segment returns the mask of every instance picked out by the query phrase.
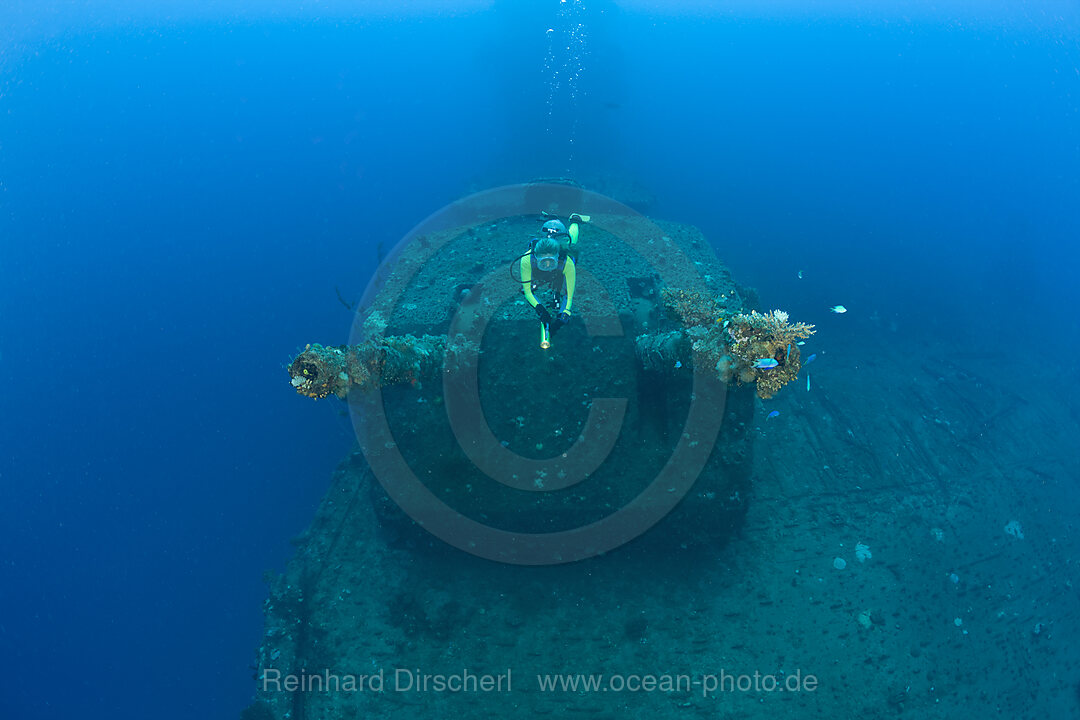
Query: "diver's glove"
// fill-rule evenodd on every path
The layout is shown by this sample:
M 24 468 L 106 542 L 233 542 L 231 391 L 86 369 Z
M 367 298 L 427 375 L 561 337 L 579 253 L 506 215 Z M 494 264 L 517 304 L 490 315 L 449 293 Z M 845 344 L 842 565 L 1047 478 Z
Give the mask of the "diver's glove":
M 567 312 L 562 312 L 555 318 L 555 322 L 550 325 L 550 332 L 553 334 L 566 325 L 570 319 L 570 314 Z
M 534 308 L 541 322 L 546 324 L 550 324 L 552 319 L 550 313 L 546 307 L 542 304 L 538 303 Z

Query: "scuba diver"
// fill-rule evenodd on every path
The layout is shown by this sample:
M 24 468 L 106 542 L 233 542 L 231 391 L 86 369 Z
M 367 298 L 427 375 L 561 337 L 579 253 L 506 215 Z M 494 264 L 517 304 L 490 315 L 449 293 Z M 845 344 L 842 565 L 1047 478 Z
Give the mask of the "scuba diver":
M 576 271 L 577 243 L 580 223 L 588 222 L 589 217 L 575 213 L 570 216 L 570 230 L 557 218 L 548 220 L 543 224 L 541 237 L 532 239 L 529 251 L 520 257 L 520 280 L 526 300 L 534 308 L 541 323 L 541 349 L 550 348 L 552 336 L 569 322 L 576 283 Z M 551 292 L 551 309 L 537 298 L 538 292 L 542 296 L 547 290 Z

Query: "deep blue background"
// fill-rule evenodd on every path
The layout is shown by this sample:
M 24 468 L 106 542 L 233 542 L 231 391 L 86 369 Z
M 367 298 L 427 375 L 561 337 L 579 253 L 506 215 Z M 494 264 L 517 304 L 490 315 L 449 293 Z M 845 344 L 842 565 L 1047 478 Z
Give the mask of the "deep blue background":
M 473 12 L 351 16 L 335 5 L 289 15 L 244 10 L 124 13 L 122 5 L 12 4 L 0 12 L 5 41 L 0 71 L 0 716 L 15 718 L 236 716 L 254 689 L 249 666 L 260 637 L 263 569 L 282 567 L 326 486 L 328 474 L 352 443 L 350 427 L 333 403 L 311 403 L 290 392 L 283 369 L 293 351 L 308 341 L 345 342 L 351 318 L 334 294 L 359 297 L 376 263 L 377 243 L 390 247 L 416 222 L 469 191 L 556 174 L 625 176 L 655 192 L 657 216 L 700 225 L 743 282 L 759 287 L 763 300 L 832 333 L 891 332 L 903 354 L 920 338 L 964 343 L 964 349 L 1046 351 L 1075 373 L 1075 281 L 1080 231 L 1080 51 L 1077 11 L 1062 3 L 1027 4 L 1014 11 L 901 3 L 875 14 L 839 2 L 796 13 L 776 4 L 755 15 L 745 11 L 648 14 L 600 2 L 561 16 L 555 2 L 501 3 Z M 577 93 L 561 90 L 549 121 L 548 29 L 581 21 L 589 39 Z M 824 312 L 838 302 L 851 310 L 844 318 Z

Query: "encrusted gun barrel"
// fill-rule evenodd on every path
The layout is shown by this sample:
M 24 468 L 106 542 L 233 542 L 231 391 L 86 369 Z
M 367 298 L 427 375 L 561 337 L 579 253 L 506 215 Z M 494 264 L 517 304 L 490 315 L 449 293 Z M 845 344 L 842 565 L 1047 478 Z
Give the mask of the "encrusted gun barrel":
M 721 381 L 742 384 L 755 383 L 758 396 L 767 400 L 795 378 L 801 366 L 801 355 L 798 342 L 814 333 L 813 325 L 789 323 L 787 312 L 776 310 L 769 313 L 730 313 L 714 298 L 677 289 L 665 289 L 660 295 L 667 306 L 683 323 L 682 329 L 636 336 L 635 343 L 637 359 L 644 370 L 671 373 L 701 361 L 714 370 Z M 426 376 L 433 376 L 443 367 L 447 344 L 445 336 L 385 336 L 352 346 L 327 347 L 317 344 L 310 345 L 289 365 L 291 383 L 299 394 L 318 399 L 333 395 L 343 399 L 351 389 L 370 390 L 390 385 L 415 384 Z
M 424 377 L 437 373 L 442 367 L 447 344 L 446 337 L 425 335 L 421 337 L 407 335 L 381 338 L 350 346 L 328 347 L 317 344 L 308 345 L 302 353 L 295 358 L 288 368 L 292 385 L 299 394 L 316 399 L 324 398 L 332 394 L 340 398 L 346 397 L 351 389 L 367 390 L 395 384 L 415 384 Z
M 689 336 L 684 331 L 672 331 L 663 333 L 640 335 L 635 338 L 635 347 L 638 360 L 644 369 L 659 372 L 671 372 L 684 366 L 689 367 L 692 357 L 693 351 Z
M 790 323 L 788 313 L 777 309 L 765 314 L 754 311 L 732 313 L 718 298 L 676 288 L 661 291 L 661 297 L 667 308 L 682 321 L 685 330 L 658 336 L 639 337 L 636 345 L 639 358 L 645 367 L 651 368 L 661 361 L 668 369 L 676 364 L 685 365 L 692 355 L 714 368 L 722 382 L 754 383 L 759 397 L 766 399 L 773 397 L 784 385 L 794 380 L 801 366 L 800 341 L 815 333 L 813 324 Z
M 774 311 L 768 314 L 738 314 L 725 321 L 721 317 L 714 327 L 697 325 L 681 330 L 641 335 L 635 338 L 636 355 L 642 369 L 669 374 L 691 366 L 696 358 L 712 367 L 722 381 L 740 384 L 755 383 L 759 397 L 767 399 L 795 378 L 801 366 L 801 355 L 798 340 L 814 333 L 811 325 L 788 325 L 786 312 Z M 317 344 L 310 345 L 288 366 L 292 385 L 299 394 L 318 399 L 333 395 L 343 399 L 351 389 L 370 390 L 390 385 L 415 384 L 425 377 L 434 376 L 442 367 L 447 345 L 446 337 L 425 335 L 419 338 L 408 335 L 387 337 L 352 346 L 327 347 Z M 776 366 L 757 367 L 760 360 L 775 359 Z

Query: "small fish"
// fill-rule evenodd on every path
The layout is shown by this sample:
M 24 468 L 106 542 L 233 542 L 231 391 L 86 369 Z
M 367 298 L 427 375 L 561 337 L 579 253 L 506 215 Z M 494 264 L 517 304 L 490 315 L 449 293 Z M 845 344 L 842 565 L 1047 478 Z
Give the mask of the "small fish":
M 809 364 L 815 360 L 817 356 L 815 352 L 808 357 L 807 358 L 803 364 L 804 366 Z
M 682 365 L 681 361 L 676 361 L 675 366 L 676 369 L 678 369 L 682 367 Z
M 803 279 L 803 273 L 800 269 L 800 271 L 798 271 L 797 275 L 799 279 Z
M 762 358 L 764 359 L 759 359 L 754 363 L 753 367 L 760 369 L 770 369 L 774 368 L 778 366 L 778 361 L 773 358 Z
M 806 389 L 809 393 L 811 385 L 810 376 L 808 372 L 807 377 Z
M 805 345 L 805 341 L 799 341 L 795 344 L 797 344 L 797 346 L 803 346 Z
M 781 413 L 777 410 L 773 410 L 767 415 L 767 419 L 770 419 L 778 416 Z
M 847 313 L 847 309 L 842 305 L 837 305 L 829 308 L 831 312 L 839 314 Z

